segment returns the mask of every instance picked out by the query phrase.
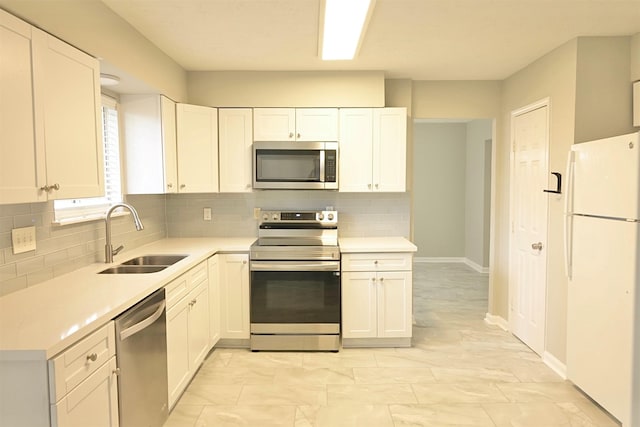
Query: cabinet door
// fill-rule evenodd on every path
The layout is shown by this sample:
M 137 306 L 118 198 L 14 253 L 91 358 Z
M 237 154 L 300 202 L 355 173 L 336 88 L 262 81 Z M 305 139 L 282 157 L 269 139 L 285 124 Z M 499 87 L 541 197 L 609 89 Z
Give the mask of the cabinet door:
M 88 426 L 101 427 L 119 427 L 118 408 L 117 377 L 115 373 L 116 367 L 116 358 L 112 358 L 58 402 L 51 406 L 52 427 L 84 427 Z
M 168 384 L 168 398 L 169 408 L 173 407 L 179 397 L 188 384 L 190 379 L 189 362 L 189 339 L 188 335 L 189 325 L 189 298 L 185 297 L 167 311 L 166 317 L 167 333 L 167 362 Z
M 205 358 L 209 350 L 209 301 L 208 280 L 192 291 L 188 296 L 190 310 L 189 313 L 189 327 L 188 331 L 189 339 L 189 347 L 190 369 L 191 375 L 195 374 L 198 368 Z
M 377 337 L 412 337 L 412 272 L 379 272 L 377 276 L 377 288 L 378 326 Z
M 291 141 L 295 140 L 295 131 L 296 126 L 295 122 L 296 118 L 295 109 L 291 108 L 254 108 L 253 112 L 254 114 L 254 134 L 253 141 Z
M 338 141 L 338 108 L 303 108 L 301 109 L 296 109 L 296 132 L 295 139 L 298 141 Z
M 219 109 L 219 150 L 220 192 L 252 192 L 252 109 Z
M 217 127 L 217 112 L 215 108 L 184 104 L 177 104 L 176 111 L 178 170 L 179 193 L 205 193 L 218 192 L 218 150 Z
M 248 254 L 224 254 L 220 256 L 220 304 L 221 326 L 221 338 L 238 339 L 249 339 L 250 334 L 249 315 L 249 279 Z
M 0 118 L 0 170 L 0 203 L 26 203 L 46 200 L 46 193 L 38 191 L 40 181 L 44 186 L 45 176 L 44 147 L 42 139 L 36 140 L 32 80 L 32 26 L 0 9 L 0 73 Z
M 210 321 L 209 334 L 210 340 L 209 347 L 212 348 L 216 345 L 220 338 L 220 280 L 219 259 L 219 255 L 214 255 L 208 259 L 209 291 L 209 311 Z
M 406 125 L 407 117 L 405 108 L 382 108 L 373 110 L 373 191 L 390 192 L 404 192 L 406 188 Z
M 372 190 L 372 167 L 373 161 L 372 157 L 373 127 L 373 110 L 369 108 L 340 109 L 339 165 L 339 192 L 367 192 Z
M 342 272 L 342 334 L 343 338 L 372 338 L 377 336 L 377 317 L 376 276 L 376 272 Z
M 41 130 L 44 136 L 46 157 L 46 184 L 50 186 L 58 185 L 60 189 L 50 191 L 48 195 L 49 199 L 64 199 L 103 196 L 104 192 L 101 104 L 98 61 L 75 48 L 41 31 L 34 28 L 33 35 L 36 49 L 34 58 L 35 76 L 34 80 L 36 113 L 36 130 L 39 122 L 43 124 Z
M 153 95 L 120 95 L 120 109 L 123 122 L 127 189 L 127 194 L 154 194 L 173 193 L 177 192 L 177 174 L 175 108 L 175 102 L 163 96 Z

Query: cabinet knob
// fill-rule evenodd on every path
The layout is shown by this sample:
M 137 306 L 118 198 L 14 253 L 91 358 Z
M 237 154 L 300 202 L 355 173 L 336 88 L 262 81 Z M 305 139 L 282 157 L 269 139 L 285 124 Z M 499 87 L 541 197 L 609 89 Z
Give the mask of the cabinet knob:
M 120 368 L 115 368 L 112 372 L 114 375 L 119 376 L 121 371 L 120 372 Z
M 372 184 L 369 184 L 367 185 L 369 190 L 370 189 L 372 188 Z
M 381 283 L 384 281 L 384 277 L 382 277 L 379 279 Z
M 378 189 L 379 188 L 379 184 L 375 184 L 375 188 Z
M 289 138 L 293 138 L 293 134 L 294 136 L 293 132 L 290 132 L 289 134 Z
M 245 261 L 244 259 L 242 262 L 243 265 L 246 265 L 247 263 L 246 259 Z
M 297 133 L 296 137 L 299 138 L 301 137 L 301 134 L 299 133 Z
M 378 264 L 378 260 L 375 260 L 374 263 L 376 266 Z
M 173 184 L 172 183 L 168 183 L 167 186 L 169 188 L 173 188 Z
M 186 184 L 181 184 L 180 187 L 182 189 L 184 189 L 186 186 Z
M 98 356 L 96 353 L 93 353 L 86 356 L 86 359 L 89 363 L 89 361 L 94 362 L 97 360 Z
M 194 299 L 188 304 L 193 307 L 197 302 L 197 299 Z

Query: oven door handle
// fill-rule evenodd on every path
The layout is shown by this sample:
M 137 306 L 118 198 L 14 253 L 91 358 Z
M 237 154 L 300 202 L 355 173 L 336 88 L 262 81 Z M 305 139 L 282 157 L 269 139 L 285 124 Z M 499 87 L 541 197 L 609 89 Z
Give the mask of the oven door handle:
M 336 261 L 303 261 L 299 262 L 293 261 L 280 261 L 258 262 L 252 261 L 250 265 L 251 271 L 340 271 L 340 263 Z

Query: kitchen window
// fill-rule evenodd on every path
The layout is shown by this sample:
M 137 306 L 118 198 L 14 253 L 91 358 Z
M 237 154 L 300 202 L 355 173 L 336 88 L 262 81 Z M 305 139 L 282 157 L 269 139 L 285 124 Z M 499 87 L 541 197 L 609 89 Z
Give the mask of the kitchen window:
M 54 201 L 54 223 L 62 225 L 67 224 L 102 219 L 110 206 L 123 200 L 122 196 L 121 179 L 118 109 L 117 101 L 111 97 L 102 95 L 102 117 L 104 161 L 105 197 L 57 200 Z

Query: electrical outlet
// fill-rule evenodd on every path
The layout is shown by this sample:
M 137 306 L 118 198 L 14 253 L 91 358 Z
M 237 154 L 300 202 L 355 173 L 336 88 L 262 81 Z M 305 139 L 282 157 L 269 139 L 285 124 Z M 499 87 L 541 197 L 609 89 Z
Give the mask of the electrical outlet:
M 12 230 L 12 235 L 13 253 L 17 254 L 35 250 L 36 248 L 36 236 L 35 225 L 30 227 L 17 228 Z
M 261 208 L 257 207 L 253 209 L 254 219 L 260 219 L 261 212 Z
M 207 221 L 211 221 L 212 219 L 212 212 L 211 208 L 204 208 L 203 211 L 203 220 Z

